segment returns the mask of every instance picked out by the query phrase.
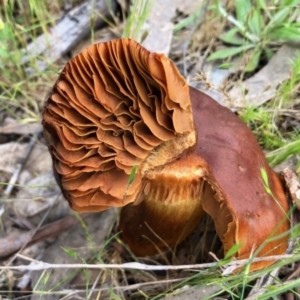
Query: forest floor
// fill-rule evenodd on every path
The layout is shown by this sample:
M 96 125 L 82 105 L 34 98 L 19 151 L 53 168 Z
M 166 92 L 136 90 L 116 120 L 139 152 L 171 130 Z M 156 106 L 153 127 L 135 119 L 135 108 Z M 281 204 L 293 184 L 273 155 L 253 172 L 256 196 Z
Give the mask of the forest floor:
M 206 217 L 188 240 L 171 253 L 140 259 L 133 256 L 122 242 L 117 227 L 118 211 L 114 209 L 92 214 L 75 214 L 64 199 L 53 175 L 51 158 L 42 135 L 41 113 L 59 73 L 67 61 L 91 44 L 124 37 L 134 38 L 150 51 L 164 53 L 173 61 L 190 86 L 200 89 L 238 115 L 248 126 L 256 137 L 270 164 L 279 174 L 287 167 L 295 177 L 288 184 L 291 194 L 292 207 L 296 212 L 300 186 L 297 180 L 300 172 L 300 36 L 300 1 L 290 0 L 230 1 L 196 0 L 136 1 L 130 5 L 124 0 L 71 1 L 58 0 L 50 1 L 28 0 L 24 1 L 0 0 L 0 212 L 0 299 L 259 299 L 300 299 L 299 235 L 300 227 L 295 217 L 290 236 L 289 250 L 273 266 L 252 273 L 246 268 L 241 272 L 234 272 L 237 265 L 217 255 L 221 247 L 210 218 Z M 141 264 L 122 265 L 134 261 Z

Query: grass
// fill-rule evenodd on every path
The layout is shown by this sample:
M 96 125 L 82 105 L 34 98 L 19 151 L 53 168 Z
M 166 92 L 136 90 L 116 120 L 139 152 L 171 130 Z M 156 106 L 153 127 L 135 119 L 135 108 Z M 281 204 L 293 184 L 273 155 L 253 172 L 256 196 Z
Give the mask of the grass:
M 150 0 L 143 0 L 139 1 L 135 1 L 130 10 L 126 23 L 123 34 L 124 39 L 125 38 L 131 38 L 141 43 L 143 42 L 147 35 L 146 22 L 146 20 L 152 8 L 152 1 Z
M 46 94 L 54 82 L 59 66 L 55 65 L 45 72 L 28 75 L 26 68 L 36 69 L 36 60 L 31 60 L 26 65 L 22 65 L 23 48 L 40 34 L 45 33 L 55 21 L 65 1 L 8 0 L 0 10 L 0 108 L 22 123 L 40 121 L 40 114 L 43 103 L 42 94 Z M 255 6 L 249 5 L 250 1 L 236 1 L 236 11 L 229 7 L 222 7 L 219 0 L 209 6 L 209 13 L 225 19 L 225 30 L 218 37 L 226 50 L 212 52 L 210 60 L 218 59 L 225 63 L 232 55 L 243 55 L 245 51 L 250 51 L 252 56 L 246 67 L 246 72 L 252 72 L 258 68 L 264 56 L 267 61 L 285 38 L 296 41 L 300 38 L 294 34 L 299 28 L 299 22 L 294 19 L 299 8 L 299 1 L 279 1 L 277 6 L 271 1 L 255 1 Z M 117 272 L 104 272 L 103 281 L 108 276 L 115 276 L 114 287 L 122 283 L 130 289 L 131 284 L 121 280 L 127 277 L 137 279 L 136 274 L 152 282 L 154 292 L 141 285 L 133 289 L 135 296 L 139 294 L 143 299 L 157 299 L 186 285 L 197 286 L 212 284 L 220 286 L 220 290 L 209 297 L 225 296 L 231 299 L 244 299 L 257 280 L 278 268 L 289 265 L 299 260 L 300 246 L 296 238 L 300 233 L 300 225 L 293 227 L 292 237 L 295 241 L 293 256 L 281 260 L 266 269 L 249 274 L 249 264 L 237 274 L 232 273 L 227 263 L 230 256 L 237 252 L 237 244 L 225 258 L 212 267 L 195 272 L 166 271 L 164 276 L 148 271 L 121 271 L 121 266 Z M 299 109 L 298 101 L 300 82 L 300 54 L 291 65 L 290 78 L 279 87 L 275 99 L 260 107 L 249 107 L 239 112 L 240 116 L 253 131 L 262 147 L 269 152 L 267 158 L 272 167 L 292 157 L 300 155 L 300 130 L 292 127 L 286 129 L 282 125 L 286 118 L 282 111 Z M 123 36 L 143 40 L 147 34 L 145 22 L 151 8 L 151 1 L 145 0 L 139 7 L 136 3 L 127 19 Z M 256 299 L 278 299 L 278 295 L 286 291 L 291 291 L 300 285 L 299 279 L 282 281 L 278 277 L 262 288 L 265 292 Z M 114 242 L 123 249 L 117 232 L 113 232 L 101 249 L 95 252 L 94 262 L 111 263 L 109 254 L 118 252 L 111 246 Z M 196 11 L 193 15 L 183 18 L 175 27 L 174 32 L 179 33 L 195 22 L 200 13 Z M 85 268 L 85 298 L 88 298 L 90 278 Z M 52 273 L 45 271 L 40 279 L 45 285 Z M 111 288 L 108 293 L 112 299 L 123 299 Z M 74 250 L 66 249 L 68 255 L 82 261 Z M 88 244 L 93 243 L 83 222 Z M 178 283 L 172 283 L 179 275 L 183 279 Z M 158 289 L 160 283 L 164 282 L 164 291 Z M 273 42 L 279 37 L 280 43 Z M 126 256 L 131 261 L 136 258 Z M 140 20 L 135 23 L 136 15 Z M 134 169 L 129 180 L 134 176 Z M 91 40 L 95 34 L 92 30 Z M 300 170 L 300 159 L 297 168 Z
M 262 148 L 271 152 L 267 154 L 267 158 L 271 166 L 273 167 L 282 162 L 292 155 L 300 155 L 299 141 L 300 137 L 300 132 L 299 128 L 292 126 L 285 128 L 282 125 L 286 118 L 283 113 L 287 110 L 291 113 L 293 112 L 297 112 L 297 99 L 299 91 L 300 75 L 300 52 L 291 64 L 290 73 L 290 78 L 281 84 L 274 99 L 263 106 L 259 107 L 248 107 L 240 112 L 240 116 L 244 122 L 248 124 L 252 131 L 256 136 Z
M 26 64 L 22 63 L 25 52 L 24 51 L 27 45 L 39 35 L 46 32 L 54 22 L 53 12 L 62 6 L 62 1 L 52 2 L 32 0 L 28 2 L 22 1 L 5 1 L 5 5 L 0 8 L 0 22 L 1 26 L 0 35 L 0 58 L 0 100 L 1 108 L 14 118 L 23 123 L 27 123 L 41 120 L 40 119 L 41 102 L 45 99 L 40 99 L 41 94 L 46 94 L 46 90 L 52 86 L 47 82 L 53 82 L 51 76 L 54 72 L 50 70 L 41 74 L 36 72 L 29 76 L 27 69 L 29 68 L 33 70 L 37 70 L 37 59 L 32 59 Z
M 300 37 L 299 32 L 300 24 L 297 20 L 297 16 L 299 12 L 299 0 L 291 0 L 269 1 L 261 0 L 257 1 L 245 0 L 235 0 L 235 16 L 227 11 L 220 0 L 216 0 L 215 3 L 217 12 L 224 18 L 228 20 L 228 23 L 232 26 L 218 38 L 228 45 L 225 49 L 219 50 L 211 54 L 208 58 L 208 60 L 226 59 L 246 52 L 250 53 L 250 58 L 244 68 L 244 72 L 251 72 L 258 68 L 262 56 L 266 57 L 268 61 L 272 56 L 274 52 L 273 47 L 283 42 L 290 41 L 299 41 Z

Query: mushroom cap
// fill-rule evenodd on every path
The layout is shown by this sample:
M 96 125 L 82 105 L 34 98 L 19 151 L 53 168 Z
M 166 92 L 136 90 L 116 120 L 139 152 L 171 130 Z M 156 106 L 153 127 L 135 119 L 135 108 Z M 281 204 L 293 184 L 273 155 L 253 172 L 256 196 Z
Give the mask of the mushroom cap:
M 53 168 L 58 182 L 71 207 L 77 211 L 100 211 L 113 206 L 123 206 L 135 200 L 141 190 L 143 175 L 150 170 L 172 161 L 194 145 L 196 141 L 191 109 L 188 86 L 172 62 L 162 54 L 151 53 L 133 40 L 127 39 L 121 39 L 92 45 L 68 62 L 59 77 L 46 104 L 43 114 L 44 135 L 53 159 Z M 136 171 L 133 181 L 129 176 L 135 167 Z
M 202 165 L 207 171 L 206 179 L 208 183 L 204 188 L 202 200 L 203 209 L 213 218 L 217 232 L 224 246 L 225 254 L 234 244 L 241 244 L 236 257 L 241 258 L 248 258 L 252 253 L 261 256 L 265 256 L 285 253 L 287 247 L 289 226 L 288 203 L 283 186 L 277 174 L 270 168 L 256 139 L 248 127 L 233 113 L 228 109 L 222 106 L 205 94 L 195 89 L 190 87 L 190 95 L 192 103 L 195 125 L 198 132 L 198 138 L 195 153 L 204 161 Z M 273 263 L 273 261 L 256 262 L 251 265 L 252 270 L 259 269 Z M 263 168 L 267 174 L 268 186 L 264 182 L 262 175 Z M 274 239 L 275 235 L 280 237 Z M 256 249 L 260 253 L 255 253 Z

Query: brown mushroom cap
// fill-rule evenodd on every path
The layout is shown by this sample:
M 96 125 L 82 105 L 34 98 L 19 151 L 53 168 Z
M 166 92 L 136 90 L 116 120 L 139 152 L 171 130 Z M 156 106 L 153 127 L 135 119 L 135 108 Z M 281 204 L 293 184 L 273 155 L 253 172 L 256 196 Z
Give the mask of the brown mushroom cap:
M 92 45 L 68 62 L 58 79 L 48 100 L 43 115 L 44 135 L 53 158 L 54 170 L 59 183 L 72 208 L 77 211 L 99 211 L 114 206 L 122 206 L 135 200 L 142 186 L 142 174 L 149 170 L 162 165 L 175 159 L 187 149 L 194 145 L 196 140 L 192 117 L 188 86 L 172 62 L 162 54 L 151 53 L 131 39 L 121 39 L 109 42 Z M 129 175 L 135 165 L 137 169 L 133 182 L 129 185 Z
M 257 141 L 252 133 L 244 123 L 234 114 L 226 108 L 221 106 L 208 96 L 190 87 L 190 95 L 192 103 L 195 125 L 198 131 L 198 139 L 195 152 L 207 163 L 206 169 L 208 175 L 206 179 L 209 184 L 205 186 L 202 200 L 203 208 L 214 220 L 217 232 L 224 246 L 225 253 L 234 245 L 240 243 L 241 246 L 237 254 L 237 258 L 247 258 L 262 245 L 258 255 L 265 256 L 285 253 L 287 247 L 289 226 L 288 203 L 282 184 L 278 176 L 269 166 L 262 151 L 259 146 Z M 251 265 L 252 270 L 261 268 L 273 263 L 273 261 L 257 263 Z M 265 186 L 261 172 L 262 168 L 266 171 L 270 193 Z M 283 234 L 287 234 L 277 239 L 273 238 Z M 272 238 L 270 242 L 266 240 Z

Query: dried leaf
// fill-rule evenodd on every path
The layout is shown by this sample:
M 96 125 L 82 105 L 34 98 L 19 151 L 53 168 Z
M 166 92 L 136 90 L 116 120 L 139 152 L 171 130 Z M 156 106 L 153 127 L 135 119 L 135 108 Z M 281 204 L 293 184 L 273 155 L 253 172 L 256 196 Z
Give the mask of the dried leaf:
M 282 175 L 283 175 L 290 195 L 292 200 L 292 202 L 297 208 L 300 212 L 300 181 L 295 172 L 291 167 L 287 167 L 282 171 Z
M 13 254 L 22 248 L 32 243 L 35 243 L 41 240 L 43 240 L 51 236 L 57 235 L 63 231 L 74 225 L 77 221 L 75 217 L 69 216 L 62 219 L 52 223 L 43 226 L 36 231 L 34 230 L 29 231 L 16 235 L 12 236 L 12 235 L 0 239 L 0 257 L 5 257 Z
M 41 144 L 37 144 L 32 151 L 23 169 L 23 176 L 21 172 L 21 178 L 19 183 L 23 184 L 38 174 L 46 173 L 52 166 L 52 162 L 46 146 Z M 22 143 L 13 142 L 0 145 L 0 154 L 1 158 L 0 163 L 0 170 L 7 173 L 13 173 L 15 169 L 17 164 L 21 161 L 25 153 L 29 143 Z
M 13 202 L 13 206 L 15 210 L 18 214 L 27 218 L 31 218 L 36 216 L 36 219 L 31 219 L 37 225 L 39 221 L 45 212 L 47 210 L 52 207 L 47 219 L 53 221 L 61 218 L 65 216 L 70 213 L 70 210 L 60 191 L 59 187 L 57 185 L 52 171 L 49 171 L 46 173 L 38 176 L 32 179 L 23 187 L 21 187 L 16 195 L 16 201 Z

